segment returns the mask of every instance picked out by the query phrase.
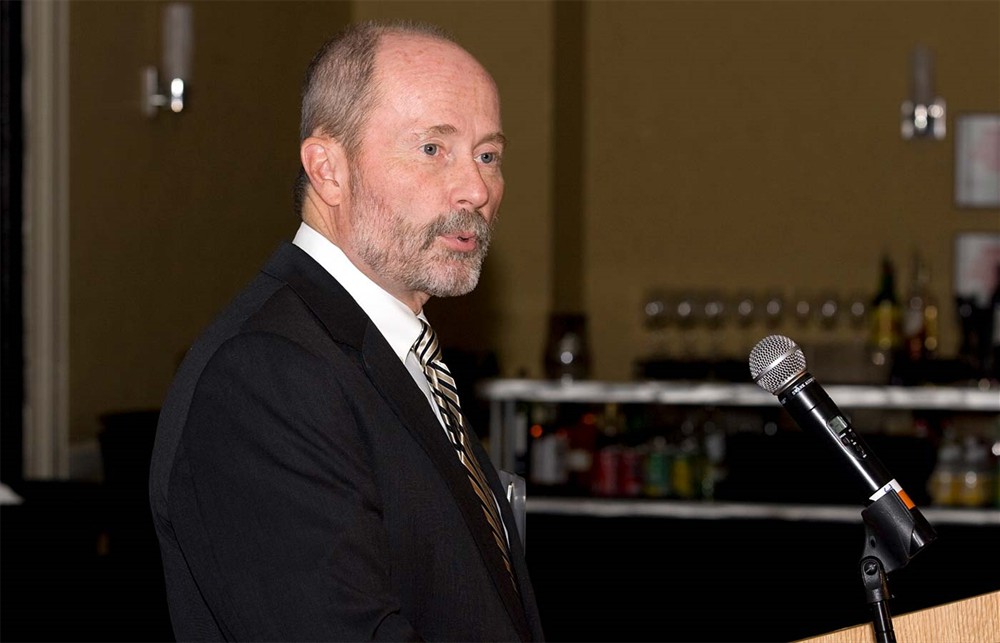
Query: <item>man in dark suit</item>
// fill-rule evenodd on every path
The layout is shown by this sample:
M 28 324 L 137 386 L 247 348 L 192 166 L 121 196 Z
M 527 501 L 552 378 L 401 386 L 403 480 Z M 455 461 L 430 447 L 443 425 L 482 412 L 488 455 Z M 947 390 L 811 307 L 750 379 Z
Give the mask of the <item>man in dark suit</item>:
M 303 98 L 298 197 L 302 223 L 292 243 L 282 245 L 250 284 L 195 343 L 181 365 L 161 411 L 150 476 L 150 497 L 165 570 L 171 619 L 178 640 L 540 640 L 542 630 L 515 523 L 496 472 L 465 420 L 422 308 L 431 296 L 463 295 L 475 287 L 504 187 L 500 166 L 504 145 L 496 83 L 470 54 L 432 26 L 368 23 L 353 26 L 327 44 L 310 64 Z

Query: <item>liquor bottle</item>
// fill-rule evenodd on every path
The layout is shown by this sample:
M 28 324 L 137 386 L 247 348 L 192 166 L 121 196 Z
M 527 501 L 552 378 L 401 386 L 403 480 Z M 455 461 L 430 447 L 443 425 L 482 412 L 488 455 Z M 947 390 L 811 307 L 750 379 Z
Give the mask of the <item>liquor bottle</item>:
M 670 452 L 670 448 L 665 437 L 661 435 L 657 435 L 650 441 L 645 454 L 643 475 L 644 489 L 644 495 L 653 498 L 666 498 L 671 491 L 670 477 L 672 456 Z
M 569 442 L 566 462 L 569 478 L 569 492 L 576 495 L 589 495 L 591 487 L 591 474 L 593 467 L 593 460 L 597 444 L 598 426 L 598 414 L 588 409 L 579 415 L 569 432 Z
M 987 359 L 989 363 L 987 371 L 987 376 L 995 381 L 1000 380 L 1000 262 L 996 267 L 996 273 L 994 287 L 990 301 L 990 320 L 991 324 L 990 339 L 990 349 Z
M 914 253 L 910 285 L 904 301 L 901 324 L 902 345 L 899 354 L 902 364 L 894 364 L 897 376 L 904 383 L 917 384 L 925 382 L 931 374 L 929 361 L 934 358 L 939 344 L 938 325 L 938 308 L 937 301 L 930 289 L 931 274 L 929 266 L 918 253 Z
M 554 405 L 536 404 L 532 409 L 531 423 L 528 433 L 531 441 L 528 450 L 530 463 L 528 481 L 536 491 L 549 494 L 561 492 L 568 481 L 567 456 L 569 442 L 567 430 L 559 424 Z
M 718 486 L 726 478 L 726 432 L 723 423 L 715 417 L 711 417 L 703 424 L 701 437 L 703 457 L 703 465 L 701 487 L 701 498 L 708 500 L 715 499 Z
M 549 332 L 545 347 L 543 360 L 546 376 L 550 379 L 559 380 L 564 382 L 587 379 L 590 372 L 590 352 L 588 347 L 587 320 L 583 314 L 559 314 L 551 314 L 549 321 Z
M 700 496 L 702 454 L 698 439 L 695 420 L 693 416 L 688 416 L 682 422 L 680 428 L 680 434 L 671 470 L 671 478 L 670 482 L 673 496 L 677 498 L 686 500 L 695 499 Z
M 953 506 L 958 504 L 960 487 L 962 482 L 961 475 L 961 468 L 963 456 L 962 446 L 958 441 L 953 428 L 946 427 L 940 444 L 938 448 L 935 465 L 928 481 L 928 492 L 933 504 L 939 506 Z
M 616 442 L 618 462 L 617 470 L 618 478 L 616 496 L 628 498 L 637 497 L 642 494 L 644 473 L 643 468 L 647 446 L 644 442 L 646 438 L 646 429 L 644 415 L 631 408 L 629 412 L 617 405 L 610 405 L 605 412 L 609 423 L 617 428 L 617 438 Z
M 883 255 L 881 262 L 881 271 L 878 289 L 872 300 L 871 313 L 871 331 L 870 338 L 872 363 L 880 367 L 891 367 L 893 357 L 900 345 L 900 306 L 896 291 L 895 268 L 888 255 Z
M 958 492 L 958 503 L 963 506 L 970 507 L 980 507 L 990 505 L 993 500 L 992 496 L 994 483 L 993 477 L 994 473 L 991 465 L 988 447 L 974 436 L 966 436 L 963 441 L 962 470 Z
M 929 275 L 926 266 L 920 257 L 918 253 L 914 253 L 910 285 L 906 297 L 901 326 L 904 357 L 912 364 L 919 365 L 928 357 L 926 342 L 928 333 L 927 316 Z

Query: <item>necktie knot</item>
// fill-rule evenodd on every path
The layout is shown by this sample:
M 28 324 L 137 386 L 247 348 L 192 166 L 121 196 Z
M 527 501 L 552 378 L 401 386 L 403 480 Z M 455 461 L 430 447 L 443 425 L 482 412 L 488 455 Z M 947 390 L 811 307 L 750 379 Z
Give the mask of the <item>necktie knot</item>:
M 413 350 L 419 362 L 425 369 L 433 362 L 441 362 L 441 352 L 436 335 L 430 325 L 425 320 L 420 320 L 421 324 L 421 332 L 413 346 Z
M 460 430 L 463 425 L 457 386 L 449 370 L 442 359 L 442 353 L 435 333 L 427 322 L 421 320 L 421 334 L 413 345 L 413 350 L 427 378 L 436 402 L 442 414 L 442 419 L 449 430 Z

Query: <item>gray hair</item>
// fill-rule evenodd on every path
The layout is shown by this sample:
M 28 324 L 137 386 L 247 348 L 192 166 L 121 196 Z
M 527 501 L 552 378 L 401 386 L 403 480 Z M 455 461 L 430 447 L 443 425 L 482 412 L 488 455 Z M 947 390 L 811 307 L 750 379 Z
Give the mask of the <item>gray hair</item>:
M 349 159 L 354 159 L 360 147 L 362 131 L 368 115 L 377 104 L 381 96 L 379 87 L 374 80 L 375 60 L 382 37 L 388 34 L 417 35 L 458 44 L 446 30 L 432 24 L 408 21 L 367 21 L 352 24 L 326 42 L 314 57 L 307 68 L 302 93 L 300 142 L 318 132 L 335 139 L 343 145 Z M 309 179 L 301 167 L 295 186 L 295 208 L 300 217 Z

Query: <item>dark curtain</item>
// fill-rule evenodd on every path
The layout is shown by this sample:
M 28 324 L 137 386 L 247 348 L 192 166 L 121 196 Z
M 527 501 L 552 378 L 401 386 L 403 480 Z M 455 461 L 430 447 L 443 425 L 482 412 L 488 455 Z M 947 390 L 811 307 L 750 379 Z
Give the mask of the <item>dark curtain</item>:
M 1 151 L 0 162 L 0 229 L 2 236 L 0 243 L 0 271 L 2 275 L 2 314 L 0 318 L 2 386 L 0 404 L 0 478 L 6 483 L 17 483 L 23 476 L 22 448 L 23 444 L 22 425 L 24 385 L 22 226 L 23 200 L 23 132 L 22 93 L 23 63 L 22 40 L 22 3 L 17 0 L 0 0 L 0 125 Z

